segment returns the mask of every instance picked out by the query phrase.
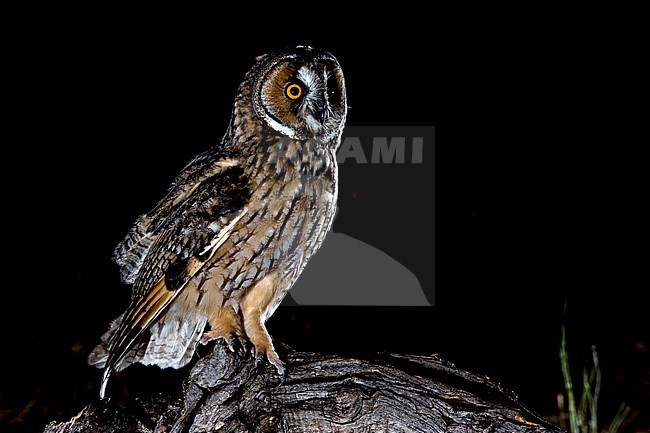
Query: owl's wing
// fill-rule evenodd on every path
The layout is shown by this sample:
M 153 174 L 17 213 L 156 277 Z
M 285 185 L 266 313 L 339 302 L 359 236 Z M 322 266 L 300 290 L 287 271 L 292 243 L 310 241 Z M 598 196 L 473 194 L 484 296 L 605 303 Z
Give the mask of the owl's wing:
M 109 353 L 102 381 L 102 395 L 111 372 L 120 362 L 142 335 L 178 295 L 187 283 L 230 235 L 234 227 L 247 211 L 246 205 L 250 195 L 241 169 L 233 160 L 222 160 L 220 170 L 210 166 L 188 186 L 184 186 L 181 194 L 170 194 L 150 213 L 146 215 L 148 228 L 147 235 L 151 240 L 145 251 L 134 280 L 132 300 L 124 315 L 122 320 L 109 342 L 108 349 Z M 208 177 L 207 172 L 213 173 Z
M 187 164 L 171 185 L 167 194 L 150 212 L 139 216 L 135 223 L 125 237 L 117 246 L 113 254 L 113 261 L 119 266 L 121 280 L 126 284 L 133 284 L 151 248 L 161 233 L 160 227 L 176 213 L 179 204 L 183 203 L 194 191 L 197 186 L 202 184 L 205 180 L 218 175 L 228 168 L 232 167 L 235 161 L 211 149 L 199 155 Z M 133 297 L 137 296 L 134 290 Z

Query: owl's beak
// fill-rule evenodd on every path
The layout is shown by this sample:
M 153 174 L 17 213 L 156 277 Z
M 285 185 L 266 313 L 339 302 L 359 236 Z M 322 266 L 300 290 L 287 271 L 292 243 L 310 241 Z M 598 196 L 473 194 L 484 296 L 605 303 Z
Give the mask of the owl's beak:
M 308 127 L 312 133 L 316 134 L 321 132 L 333 114 L 325 91 L 317 91 L 310 94 L 305 108 L 306 122 Z
M 318 98 L 312 106 L 310 112 L 314 119 L 322 125 L 331 117 L 332 111 L 326 93 L 322 91 L 322 94 L 318 95 Z
M 316 110 L 312 110 L 312 115 L 316 121 L 317 120 L 322 126 L 325 122 L 326 118 L 326 109 L 314 109 Z

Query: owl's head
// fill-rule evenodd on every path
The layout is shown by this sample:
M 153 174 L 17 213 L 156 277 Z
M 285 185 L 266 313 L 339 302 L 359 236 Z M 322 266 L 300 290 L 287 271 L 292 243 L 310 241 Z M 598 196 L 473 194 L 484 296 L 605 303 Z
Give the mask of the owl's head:
M 293 49 L 258 57 L 258 62 L 250 72 L 252 80 L 251 95 L 255 114 L 276 132 L 294 139 L 316 139 L 322 141 L 335 139 L 341 134 L 347 111 L 345 83 L 341 67 L 334 56 L 323 50 L 300 46 Z

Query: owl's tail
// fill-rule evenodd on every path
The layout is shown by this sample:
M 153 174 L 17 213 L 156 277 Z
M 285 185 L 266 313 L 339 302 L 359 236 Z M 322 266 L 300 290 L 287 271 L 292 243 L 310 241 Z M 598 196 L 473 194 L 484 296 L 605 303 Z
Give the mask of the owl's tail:
M 119 317 L 112 322 L 108 331 L 101 337 L 101 342 L 90 354 L 88 360 L 89 364 L 101 368 L 105 368 L 101 383 L 100 398 L 104 398 L 108 380 L 113 370 L 119 372 L 134 363 L 139 362 L 146 365 L 156 365 L 162 368 L 180 368 L 184 366 L 190 361 L 207 322 L 207 318 L 196 317 L 192 318 L 182 314 L 172 305 L 168 312 L 145 332 L 125 355 L 113 366 L 107 364 L 110 355 L 109 342 L 112 336 L 120 326 L 123 316 Z
M 162 368 L 180 368 L 186 365 L 191 359 L 206 326 L 207 317 L 200 317 L 183 314 L 172 306 L 167 314 L 150 328 L 150 337 L 144 353 L 139 362 L 146 365 L 156 365 Z

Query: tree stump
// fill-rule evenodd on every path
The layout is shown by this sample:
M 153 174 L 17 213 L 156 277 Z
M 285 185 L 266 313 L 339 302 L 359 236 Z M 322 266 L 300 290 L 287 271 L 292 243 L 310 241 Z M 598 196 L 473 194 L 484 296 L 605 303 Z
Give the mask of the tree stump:
M 141 396 L 131 400 L 126 407 L 119 407 L 109 399 L 90 404 L 71 420 L 63 423 L 52 422 L 45 429 L 45 433 L 100 432 L 217 432 L 222 433 L 337 432 L 409 432 L 561 432 L 559 428 L 545 421 L 518 402 L 516 396 L 485 378 L 459 369 L 436 356 L 423 356 L 383 354 L 371 359 L 345 359 L 338 356 L 298 352 L 286 348 L 282 356 L 287 363 L 287 375 L 283 383 L 275 369 L 265 362 L 257 367 L 251 358 L 230 352 L 224 344 L 216 343 L 210 354 L 200 360 L 189 370 L 182 390 L 176 395 Z

